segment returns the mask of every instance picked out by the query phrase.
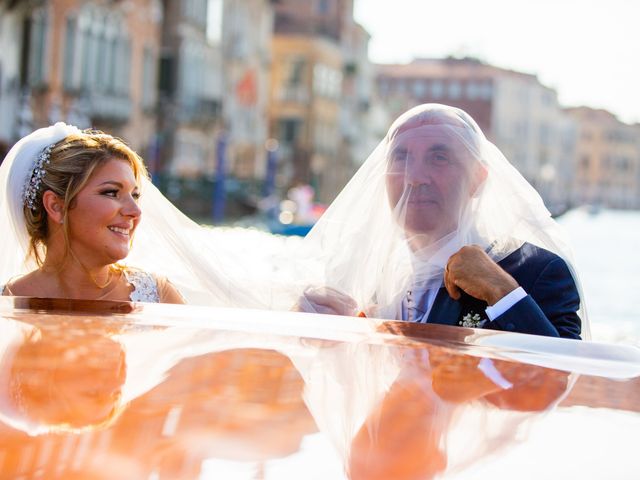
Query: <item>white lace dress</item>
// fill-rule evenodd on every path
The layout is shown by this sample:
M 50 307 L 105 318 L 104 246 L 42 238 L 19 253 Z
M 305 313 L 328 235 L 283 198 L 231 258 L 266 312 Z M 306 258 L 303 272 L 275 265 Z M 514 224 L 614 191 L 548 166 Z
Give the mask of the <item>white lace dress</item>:
M 159 303 L 160 299 L 158 285 L 156 278 L 151 274 L 141 270 L 129 269 L 125 269 L 123 272 L 127 281 L 134 287 L 130 295 L 130 300 L 136 302 Z M 3 295 L 6 285 L 0 285 L 0 295 Z

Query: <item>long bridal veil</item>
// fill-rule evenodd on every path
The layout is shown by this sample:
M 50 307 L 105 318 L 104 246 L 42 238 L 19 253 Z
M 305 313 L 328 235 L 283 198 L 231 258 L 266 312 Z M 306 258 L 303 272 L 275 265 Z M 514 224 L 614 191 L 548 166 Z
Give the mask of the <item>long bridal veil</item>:
M 222 306 L 289 310 L 308 285 L 332 287 L 354 299 L 360 311 L 376 303 L 376 317 L 393 319 L 396 301 L 412 281 L 441 284 L 446 259 L 463 245 L 480 244 L 497 262 L 528 242 L 551 251 L 565 260 L 580 289 L 569 246 L 562 229 L 551 217 L 540 196 L 483 133 L 473 119 L 462 110 L 437 104 L 420 105 L 398 117 L 382 140 L 303 241 L 250 230 L 201 227 L 183 214 L 147 179 L 143 179 L 141 205 L 143 215 L 126 263 L 168 277 L 191 303 Z M 62 123 L 35 131 L 13 146 L 0 168 L 0 252 L 0 283 L 34 268 L 33 262 L 25 261 L 29 241 L 23 221 L 21 191 L 35 159 L 42 149 L 79 130 Z M 420 161 L 428 163 L 429 167 L 449 171 L 449 183 L 432 180 L 432 188 L 415 185 L 407 144 L 431 145 Z M 582 294 L 581 298 L 582 336 L 589 339 L 589 328 Z M 453 149 L 443 155 L 441 146 Z

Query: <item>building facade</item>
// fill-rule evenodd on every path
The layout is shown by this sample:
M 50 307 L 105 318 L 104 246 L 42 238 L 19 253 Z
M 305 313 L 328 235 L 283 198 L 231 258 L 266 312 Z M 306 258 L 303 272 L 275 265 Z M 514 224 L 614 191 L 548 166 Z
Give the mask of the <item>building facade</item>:
M 580 107 L 566 109 L 567 114 L 574 119 L 578 127 L 578 137 L 574 167 L 574 176 L 571 190 L 574 204 L 600 205 L 616 208 L 640 208 L 640 125 L 629 125 L 620 121 L 612 114 L 604 110 Z
M 107 131 L 124 139 L 140 152 L 145 153 L 153 142 L 155 130 L 156 74 L 157 70 L 162 12 L 161 4 L 155 0 L 108 1 L 52 0 L 48 1 L 4 2 L 0 40 L 3 46 L 1 63 L 7 78 L 1 82 L 7 95 L 0 94 L 0 108 L 14 113 L 5 117 L 0 128 L 0 134 L 14 141 L 35 128 L 45 126 L 61 120 L 83 127 L 91 127 Z
M 221 128 L 223 87 L 221 45 L 211 40 L 207 34 L 208 0 L 187 0 L 181 1 L 163 0 L 164 13 L 162 29 L 158 114 L 158 158 L 157 171 L 164 176 L 193 178 L 205 175 L 213 176 L 216 169 L 216 143 L 219 139 Z
M 368 35 L 353 19 L 353 2 L 349 0 L 327 0 L 308 2 L 282 0 L 275 3 L 275 33 L 272 45 L 273 62 L 269 111 L 269 126 L 271 135 L 279 141 L 282 160 L 279 176 L 282 184 L 310 184 L 315 188 L 317 200 L 330 202 L 348 180 L 355 170 L 354 153 L 363 137 L 358 136 L 359 118 L 369 110 L 365 99 L 369 92 L 365 86 L 367 75 L 371 76 L 365 65 L 368 61 L 367 55 Z
M 26 12 L 23 8 L 19 8 L 8 0 L 0 1 L 0 156 L 4 157 L 10 145 L 19 138 L 18 109 L 21 92 L 20 49 L 14 47 L 20 45 L 22 36 L 21 21 Z
M 223 2 L 221 20 L 221 39 L 222 45 L 225 95 L 223 105 L 224 124 L 231 140 L 229 147 L 229 170 L 236 178 L 262 181 L 266 173 L 266 143 L 269 138 L 268 123 L 268 113 L 270 74 L 272 65 L 271 48 L 274 21 L 273 0 L 236 0 Z

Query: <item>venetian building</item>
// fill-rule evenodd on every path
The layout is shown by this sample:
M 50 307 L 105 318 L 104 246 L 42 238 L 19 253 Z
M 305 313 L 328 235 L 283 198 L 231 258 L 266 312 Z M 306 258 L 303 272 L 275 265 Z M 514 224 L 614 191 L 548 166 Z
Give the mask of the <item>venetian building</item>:
M 542 195 L 550 209 L 560 211 L 567 206 L 567 186 L 571 181 L 571 167 L 575 149 L 576 131 L 575 123 L 561 109 L 555 91 L 541 84 L 535 75 L 499 68 L 474 59 L 445 58 L 441 59 L 419 59 L 404 65 L 378 65 L 377 80 L 378 94 L 394 117 L 411 107 L 423 103 L 441 103 L 458 107 L 469 113 L 478 123 L 487 137 L 498 146 L 508 159 Z
M 160 2 L 156 0 L 125 0 L 119 1 L 97 0 L 34 0 L 22 2 L 2 2 L 2 18 L 0 22 L 1 64 L 8 77 L 0 80 L 0 109 L 4 110 L 0 133 L 15 140 L 35 128 L 45 126 L 60 120 L 82 127 L 93 127 L 121 137 L 143 154 L 148 152 L 154 140 L 155 124 L 156 81 L 162 11 Z
M 343 113 L 343 84 L 347 62 L 355 66 L 353 57 L 347 61 L 343 42 L 353 23 L 353 3 L 347 0 L 324 0 L 305 2 L 290 0 L 280 0 L 275 5 L 275 33 L 272 44 L 273 65 L 272 70 L 269 118 L 271 135 L 279 140 L 281 157 L 280 182 L 291 185 L 305 183 L 313 186 L 320 201 L 330 202 L 344 185 L 353 171 L 349 144 L 345 143 L 341 120 Z
M 361 165 L 367 158 L 384 135 L 387 125 L 384 126 L 382 132 L 375 128 L 376 107 L 380 104 L 376 101 L 374 89 L 375 70 L 373 65 L 370 61 L 368 51 L 370 35 L 362 26 L 355 22 L 352 15 L 346 15 L 343 24 L 342 47 L 345 60 L 345 65 L 343 69 L 343 83 L 341 109 L 340 129 L 345 155 L 352 162 L 344 162 L 345 173 L 350 176 L 354 169 Z M 352 5 L 348 10 L 352 13 Z
M 21 43 L 22 21 L 26 11 L 24 7 L 18 8 L 17 3 L 7 0 L 1 0 L 0 5 L 0 162 L 8 150 L 9 146 L 19 138 L 19 125 L 17 120 L 18 116 L 20 96 L 21 92 L 20 49 L 15 47 Z
M 578 107 L 565 110 L 578 124 L 578 140 L 574 165 L 575 179 L 572 190 L 575 203 L 598 205 L 616 208 L 640 208 L 640 125 L 627 125 L 620 121 L 612 114 L 606 110 Z
M 223 104 L 224 123 L 229 135 L 228 157 L 229 169 L 238 179 L 261 181 L 266 176 L 266 152 L 265 145 L 268 139 L 268 113 L 270 70 L 272 65 L 271 55 L 274 15 L 272 4 L 275 0 L 238 0 L 228 1 L 216 0 L 209 4 L 221 7 L 220 24 L 223 60 L 225 100 Z
M 220 136 L 222 104 L 222 63 L 219 39 L 208 36 L 208 0 L 163 0 L 164 11 L 161 46 L 158 116 L 158 149 L 160 153 L 157 168 L 160 178 L 194 178 L 214 175 L 216 164 L 216 143 Z

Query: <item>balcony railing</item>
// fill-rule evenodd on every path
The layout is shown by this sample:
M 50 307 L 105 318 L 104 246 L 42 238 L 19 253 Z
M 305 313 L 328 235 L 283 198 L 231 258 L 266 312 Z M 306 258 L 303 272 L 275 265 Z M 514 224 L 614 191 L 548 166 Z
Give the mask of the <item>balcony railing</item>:
M 179 105 L 179 118 L 182 122 L 197 123 L 210 123 L 219 119 L 221 115 L 221 101 L 217 99 L 199 97 L 185 98 Z
M 303 87 L 285 87 L 281 88 L 278 94 L 278 100 L 284 102 L 307 103 L 309 100 L 309 93 L 307 88 Z
M 120 95 L 98 92 L 92 92 L 87 96 L 88 115 L 93 119 L 97 119 L 112 122 L 125 122 L 131 117 L 132 111 L 132 102 L 128 95 Z

